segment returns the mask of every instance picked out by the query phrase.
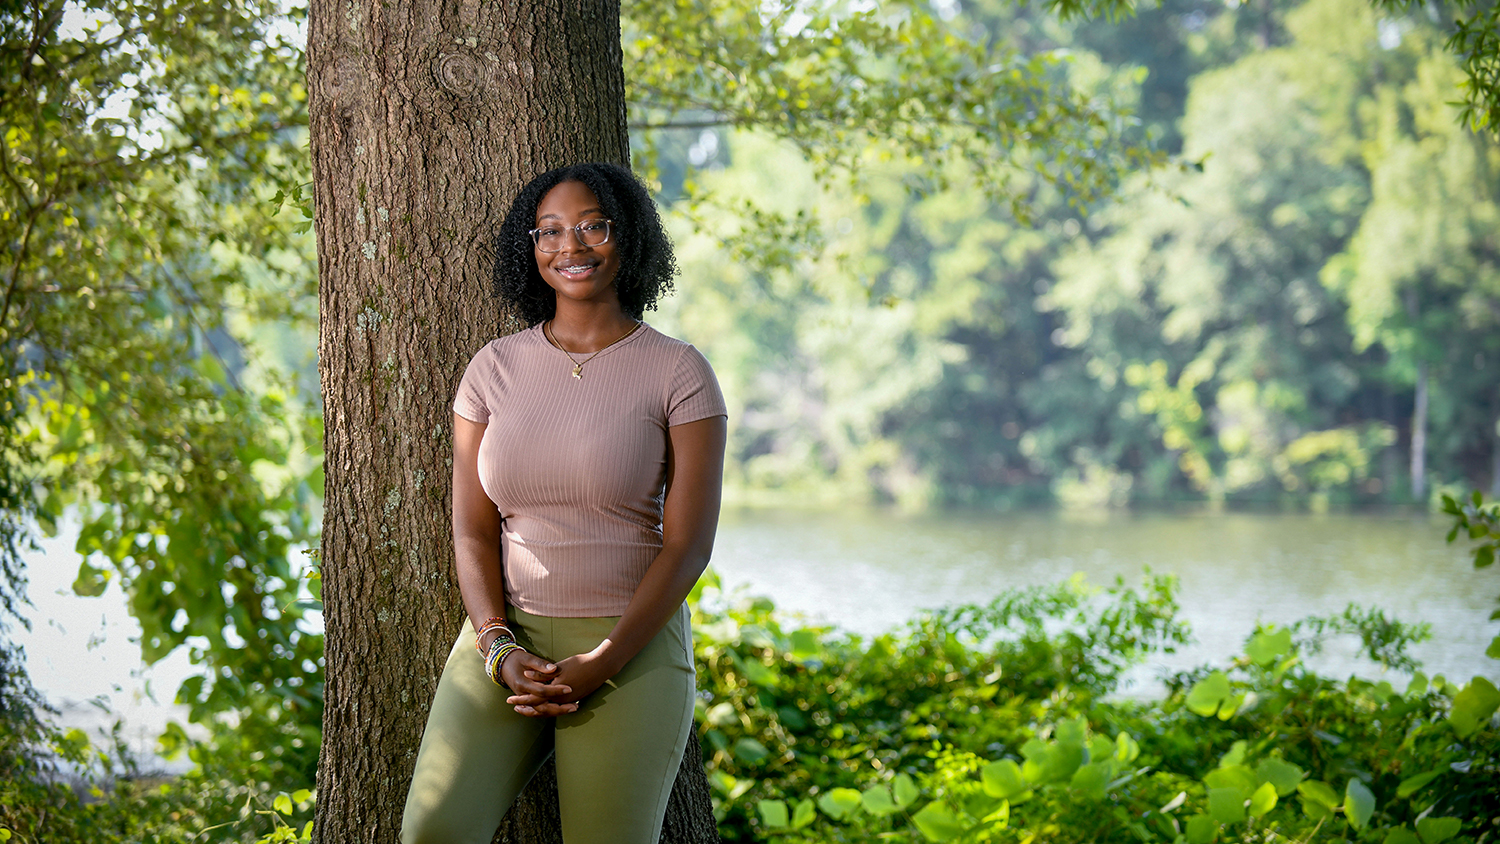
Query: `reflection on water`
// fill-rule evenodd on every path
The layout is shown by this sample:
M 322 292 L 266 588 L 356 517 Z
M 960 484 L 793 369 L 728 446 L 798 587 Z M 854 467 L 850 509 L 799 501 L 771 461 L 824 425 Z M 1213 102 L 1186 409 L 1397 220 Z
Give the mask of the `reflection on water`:
M 1477 672 L 1496 677 L 1500 664 L 1482 654 L 1496 626 L 1486 621 L 1500 588 L 1500 571 L 1475 571 L 1462 546 L 1444 544 L 1445 524 L 1424 515 L 1201 513 L 1118 514 L 1084 518 L 1054 513 L 980 514 L 909 516 L 873 510 L 817 511 L 730 510 L 722 516 L 713 564 L 729 590 L 737 586 L 773 599 L 780 608 L 866 635 L 888 630 L 924 608 L 987 600 L 1009 587 L 1054 583 L 1080 571 L 1094 584 L 1111 584 L 1118 575 L 1137 584 L 1145 567 L 1179 577 L 1179 602 L 1197 640 L 1186 652 L 1162 658 L 1145 676 L 1208 662 L 1223 664 L 1237 653 L 1257 621 L 1288 623 L 1309 615 L 1337 613 L 1351 602 L 1381 609 L 1405 622 L 1429 621 L 1434 637 L 1414 651 L 1428 673 L 1465 681 Z M 1335 676 L 1379 674 L 1379 668 L 1355 657 L 1352 643 L 1338 642 L 1312 663 Z

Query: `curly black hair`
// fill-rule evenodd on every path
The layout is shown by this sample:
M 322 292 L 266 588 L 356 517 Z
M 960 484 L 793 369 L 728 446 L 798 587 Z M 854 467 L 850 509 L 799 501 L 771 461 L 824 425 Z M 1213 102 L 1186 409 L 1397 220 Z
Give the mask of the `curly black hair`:
M 627 169 L 613 163 L 581 163 L 548 171 L 530 181 L 516 197 L 499 230 L 495 247 L 494 291 L 528 327 L 554 317 L 556 303 L 554 291 L 540 277 L 529 231 L 535 227 L 538 204 L 553 187 L 565 182 L 579 182 L 589 188 L 612 223 L 611 239 L 616 241 L 620 264 L 614 283 L 624 311 L 637 320 L 671 290 L 678 270 L 671 244 L 655 205 L 643 184 Z

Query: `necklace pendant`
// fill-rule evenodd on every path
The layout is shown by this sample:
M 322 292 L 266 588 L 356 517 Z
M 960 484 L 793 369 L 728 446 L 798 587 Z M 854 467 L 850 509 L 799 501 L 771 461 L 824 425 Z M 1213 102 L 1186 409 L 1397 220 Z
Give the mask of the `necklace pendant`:
M 581 379 L 581 365 L 575 365 L 572 370 L 572 376 L 576 379 Z

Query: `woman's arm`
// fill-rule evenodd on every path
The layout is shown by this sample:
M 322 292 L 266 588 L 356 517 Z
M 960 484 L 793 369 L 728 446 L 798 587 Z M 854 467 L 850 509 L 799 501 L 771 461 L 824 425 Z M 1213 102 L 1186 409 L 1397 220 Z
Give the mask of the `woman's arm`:
M 452 489 L 452 525 L 457 579 L 465 609 L 476 631 L 491 617 L 505 617 L 505 598 L 500 556 L 502 520 L 498 510 L 483 489 L 478 475 L 478 452 L 486 426 L 454 414 L 454 451 Z M 544 703 L 569 693 L 565 685 L 545 683 L 555 679 L 556 666 L 526 652 L 516 652 L 507 657 L 502 668 L 502 676 L 513 691 L 535 696 L 538 704 L 522 714 L 535 715 L 555 715 L 577 710 L 575 704 Z M 495 637 L 490 633 L 478 644 L 485 649 Z
M 682 604 L 708 563 L 719 516 L 727 425 L 725 416 L 717 416 L 668 428 L 666 492 L 663 514 L 663 547 L 649 567 L 625 611 L 607 638 L 591 651 L 561 660 L 553 683 L 569 686 L 572 691 L 554 700 L 579 701 L 617 673 L 650 642 Z M 510 702 L 525 705 L 531 701 L 518 694 Z

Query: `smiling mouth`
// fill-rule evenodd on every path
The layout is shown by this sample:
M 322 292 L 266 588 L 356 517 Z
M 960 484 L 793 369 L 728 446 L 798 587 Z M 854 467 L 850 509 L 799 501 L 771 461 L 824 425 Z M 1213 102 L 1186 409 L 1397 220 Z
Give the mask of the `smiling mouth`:
M 566 266 L 558 268 L 558 272 L 568 276 L 572 276 L 576 277 L 585 275 L 593 270 L 598 266 L 599 262 L 596 261 L 592 262 L 585 262 Z

